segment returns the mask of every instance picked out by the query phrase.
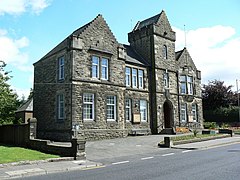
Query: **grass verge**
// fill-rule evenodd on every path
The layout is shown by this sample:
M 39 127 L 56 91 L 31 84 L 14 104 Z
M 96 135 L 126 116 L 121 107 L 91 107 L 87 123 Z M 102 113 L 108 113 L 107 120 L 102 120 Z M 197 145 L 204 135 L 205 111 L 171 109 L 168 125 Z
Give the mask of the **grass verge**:
M 197 134 L 196 136 L 192 135 L 188 135 L 178 136 L 170 137 L 170 138 L 173 142 L 176 141 L 193 140 L 191 139 L 200 139 L 213 137 L 222 136 L 222 134 Z
M 26 161 L 39 160 L 43 160 L 51 158 L 57 158 L 60 156 L 56 155 L 46 154 L 41 152 L 24 148 L 11 146 L 0 144 L 0 164 L 13 162 Z

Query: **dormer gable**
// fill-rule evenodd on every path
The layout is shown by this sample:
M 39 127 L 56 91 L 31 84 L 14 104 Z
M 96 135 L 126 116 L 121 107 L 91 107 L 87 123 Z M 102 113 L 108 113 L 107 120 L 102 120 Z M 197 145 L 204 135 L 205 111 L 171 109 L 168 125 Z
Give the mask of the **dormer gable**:
M 185 74 L 191 74 L 197 77 L 197 79 L 201 79 L 201 71 L 197 70 L 197 68 L 190 55 L 187 49 L 185 47 L 184 49 L 175 53 L 175 57 L 177 62 L 178 62 L 179 70 L 179 72 L 181 72 Z
M 185 47 L 184 49 L 175 53 L 176 61 L 178 61 L 179 67 L 181 68 L 186 67 L 190 67 L 195 70 L 197 69 L 187 49 Z
M 117 40 L 112 32 L 109 27 L 107 23 L 101 14 L 100 13 L 97 17 L 87 24 L 76 30 L 72 33 L 72 35 L 77 36 L 81 38 L 85 38 L 83 37 L 86 36 L 89 38 L 91 38 L 91 34 L 94 35 L 94 32 L 98 31 L 97 32 L 97 37 L 93 38 L 96 39 L 96 42 L 92 42 L 94 43 L 90 46 L 94 48 L 104 49 L 105 39 L 107 38 L 109 42 L 109 38 L 111 42 L 111 43 L 118 44 L 119 44 Z

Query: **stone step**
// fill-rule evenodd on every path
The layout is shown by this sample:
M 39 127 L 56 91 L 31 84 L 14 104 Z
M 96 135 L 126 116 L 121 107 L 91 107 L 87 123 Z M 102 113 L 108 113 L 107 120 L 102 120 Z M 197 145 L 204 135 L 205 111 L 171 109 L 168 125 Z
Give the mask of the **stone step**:
M 167 128 L 163 129 L 160 133 L 161 134 L 169 134 L 172 135 L 177 133 L 172 129 L 174 128 Z

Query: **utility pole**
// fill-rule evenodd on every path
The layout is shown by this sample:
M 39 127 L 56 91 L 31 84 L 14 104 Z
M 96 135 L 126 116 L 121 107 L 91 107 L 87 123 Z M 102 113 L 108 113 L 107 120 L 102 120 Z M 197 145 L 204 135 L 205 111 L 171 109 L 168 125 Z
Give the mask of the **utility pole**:
M 240 109 L 239 104 L 240 106 L 239 101 L 239 94 L 238 83 L 238 79 L 236 79 L 236 85 L 237 91 L 238 105 L 238 121 L 240 121 Z

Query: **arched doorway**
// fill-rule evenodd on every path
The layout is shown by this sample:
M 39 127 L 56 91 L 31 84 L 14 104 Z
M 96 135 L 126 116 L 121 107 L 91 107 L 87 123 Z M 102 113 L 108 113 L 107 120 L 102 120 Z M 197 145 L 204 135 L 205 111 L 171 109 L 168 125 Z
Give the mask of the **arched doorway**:
M 164 124 L 165 128 L 172 128 L 173 126 L 173 116 L 174 118 L 173 113 L 173 106 L 171 102 L 172 101 L 165 101 L 165 102 L 163 106 L 164 114 Z

